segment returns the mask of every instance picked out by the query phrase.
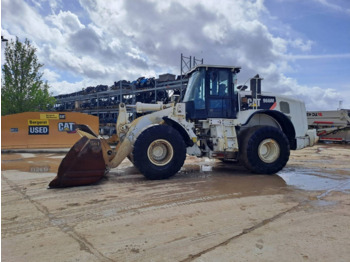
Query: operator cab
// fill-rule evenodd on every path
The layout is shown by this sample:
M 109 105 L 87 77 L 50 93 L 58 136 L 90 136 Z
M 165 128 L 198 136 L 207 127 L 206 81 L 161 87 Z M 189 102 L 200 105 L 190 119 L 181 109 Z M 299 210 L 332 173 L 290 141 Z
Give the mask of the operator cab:
M 240 67 L 217 66 L 203 65 L 197 66 L 188 73 L 190 76 L 186 92 L 183 100 L 186 104 L 186 110 L 187 118 L 195 120 L 198 120 L 210 118 L 236 118 L 238 107 L 238 91 L 236 88 L 237 73 L 240 71 Z

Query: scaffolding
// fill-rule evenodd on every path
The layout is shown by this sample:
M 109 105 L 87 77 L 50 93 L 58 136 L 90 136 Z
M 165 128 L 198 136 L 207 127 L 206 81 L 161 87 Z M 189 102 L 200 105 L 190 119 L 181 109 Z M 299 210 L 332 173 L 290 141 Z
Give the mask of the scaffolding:
M 186 74 L 193 67 L 199 64 L 203 64 L 203 59 L 197 59 L 193 56 L 186 57 L 181 54 L 180 76 L 176 76 L 171 74 L 162 75 L 167 79 L 160 79 L 154 80 L 150 86 L 138 87 L 134 82 L 130 83 L 126 81 L 120 81 L 111 86 L 96 86 L 104 88 L 87 88 L 84 90 L 78 92 L 56 96 L 56 101 L 55 110 L 57 111 L 80 112 L 92 115 L 98 116 L 101 126 L 105 125 L 114 126 L 116 120 L 118 115 L 119 103 L 134 104 L 137 102 L 152 103 L 160 102 L 167 103 L 170 101 L 173 94 L 178 94 L 182 100 L 188 81 Z M 131 108 L 131 114 L 134 119 L 136 114 Z
M 193 68 L 199 64 L 203 64 L 203 58 L 201 59 L 197 59 L 193 56 L 194 57 L 190 56 L 188 57 L 184 56 L 181 52 L 181 60 L 180 69 L 181 85 L 182 85 L 185 78 L 185 74 Z M 181 89 L 181 91 L 180 96 L 182 97 L 183 96 L 182 91 L 183 93 L 183 89 Z

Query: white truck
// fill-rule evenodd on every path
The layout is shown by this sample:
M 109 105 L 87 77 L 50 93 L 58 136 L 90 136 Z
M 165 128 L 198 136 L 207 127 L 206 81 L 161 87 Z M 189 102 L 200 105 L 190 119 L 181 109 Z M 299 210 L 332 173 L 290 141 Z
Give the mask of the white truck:
M 317 134 L 321 141 L 345 142 L 350 143 L 350 110 L 344 109 L 339 110 L 319 111 L 307 111 L 307 119 L 309 128 L 313 128 L 317 130 Z

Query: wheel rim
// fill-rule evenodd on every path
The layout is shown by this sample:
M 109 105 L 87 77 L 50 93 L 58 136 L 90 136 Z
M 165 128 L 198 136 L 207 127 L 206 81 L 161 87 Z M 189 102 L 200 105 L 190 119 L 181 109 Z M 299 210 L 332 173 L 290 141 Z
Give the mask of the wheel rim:
M 163 139 L 159 139 L 154 141 L 149 145 L 147 152 L 148 158 L 154 165 L 161 166 L 163 166 L 169 163 L 173 157 L 174 153 L 174 151 L 172 145 L 167 141 Z
M 278 143 L 273 139 L 264 139 L 260 144 L 258 148 L 258 153 L 259 157 L 263 162 L 267 163 L 271 163 L 277 160 L 280 154 L 280 148 Z

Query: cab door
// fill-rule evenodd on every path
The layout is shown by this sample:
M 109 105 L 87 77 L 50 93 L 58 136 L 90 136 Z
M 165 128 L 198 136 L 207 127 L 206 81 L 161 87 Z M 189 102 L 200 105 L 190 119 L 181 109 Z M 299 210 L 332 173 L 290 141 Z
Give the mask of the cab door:
M 208 118 L 236 118 L 236 102 L 232 79 L 232 72 L 230 69 L 222 68 L 209 68 L 206 75 L 206 85 L 207 89 L 206 92 L 206 105 Z

